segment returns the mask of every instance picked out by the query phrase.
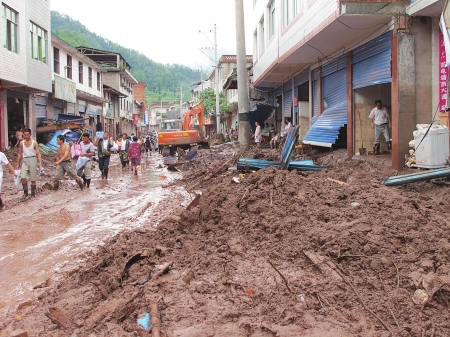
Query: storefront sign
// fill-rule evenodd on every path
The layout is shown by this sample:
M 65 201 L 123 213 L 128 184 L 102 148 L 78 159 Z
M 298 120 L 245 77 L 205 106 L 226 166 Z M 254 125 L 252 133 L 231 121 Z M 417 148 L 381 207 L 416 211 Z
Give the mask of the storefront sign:
M 86 113 L 89 115 L 93 116 L 100 115 L 102 111 L 102 107 L 100 106 L 99 106 L 88 104 L 87 107 Z
M 55 98 L 63 100 L 72 103 L 76 103 L 76 83 L 68 80 L 56 75 L 54 75 L 55 91 Z
M 440 111 L 445 111 L 448 106 L 448 84 L 449 68 L 446 64 L 446 54 L 443 34 L 441 30 L 439 33 L 440 59 L 439 64 L 439 91 L 440 99 L 439 97 L 440 105 Z

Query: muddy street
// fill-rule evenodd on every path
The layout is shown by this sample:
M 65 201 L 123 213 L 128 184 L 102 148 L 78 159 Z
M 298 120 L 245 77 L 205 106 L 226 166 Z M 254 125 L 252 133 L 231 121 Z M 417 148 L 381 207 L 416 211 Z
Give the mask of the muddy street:
M 9 202 L 10 207 L 2 211 L 2 229 L 0 233 L 0 287 L 2 294 L 0 301 L 0 312 L 32 296 L 32 288 L 59 273 L 72 269 L 86 260 L 99 245 L 122 230 L 140 227 L 144 224 L 155 227 L 163 216 L 187 200 L 188 194 L 179 188 L 162 188 L 161 186 L 177 178 L 177 174 L 169 171 L 161 166 L 162 160 L 160 156 L 155 155 L 148 158 L 137 176 L 133 175 L 128 168 L 122 171 L 117 156 L 113 156 L 110 176 L 109 180 L 102 180 L 99 175 L 99 170 L 95 171 L 91 187 L 81 192 L 72 180 L 62 181 L 60 190 L 55 192 L 48 189 L 50 183 L 38 182 L 38 186 L 45 186 L 35 199 L 22 203 L 17 201 L 23 192 L 18 188 L 14 187 L 17 197 Z
M 436 185 L 428 181 L 396 187 L 372 184 L 372 179 L 392 175 L 389 166 L 374 158 L 347 160 L 345 151 L 310 154 L 314 162 L 327 167 L 317 172 L 280 170 L 272 167 L 257 171 L 232 169 L 239 157 L 271 159 L 280 155 L 268 149 L 240 153 L 232 146 L 200 151 L 196 158 L 176 167 L 181 171 L 173 175 L 153 162 L 144 174 L 136 177 L 115 167 L 109 182 L 94 179 L 92 190 L 81 194 L 71 182 L 66 182 L 56 201 L 51 191 L 44 191 L 30 203 L 28 221 L 20 213 L 21 205 L 14 205 L 1 214 L 9 214 L 16 227 L 15 236 L 6 240 L 9 251 L 1 262 L 10 276 L 2 280 L 2 288 L 7 289 L 4 310 L 9 303 L 11 310 L 0 319 L 0 335 L 39 337 L 85 336 L 92 337 L 122 336 L 211 337 L 378 336 L 448 336 L 450 332 L 448 317 L 450 298 L 449 212 L 450 196 L 447 185 Z M 198 205 L 185 209 L 192 199 L 184 190 L 201 191 Z M 108 207 L 108 215 L 99 212 L 99 204 Z M 33 238 L 20 239 L 27 231 L 34 232 Z M 41 230 L 44 219 L 53 225 Z M 153 190 L 158 192 L 160 199 L 153 198 Z

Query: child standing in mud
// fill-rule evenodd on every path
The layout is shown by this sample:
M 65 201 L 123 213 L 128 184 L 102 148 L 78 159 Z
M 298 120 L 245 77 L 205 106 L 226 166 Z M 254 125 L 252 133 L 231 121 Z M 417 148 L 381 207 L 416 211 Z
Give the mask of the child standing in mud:
M 8 160 L 6 156 L 3 152 L 0 152 L 0 210 L 2 210 L 4 206 L 3 202 L 1 198 L 2 187 L 3 177 L 3 166 L 7 166 L 10 171 L 14 176 L 15 177 L 17 177 L 17 175 L 13 167 L 9 161 Z
M 137 171 L 139 164 L 140 166 L 141 150 L 141 144 L 136 140 L 138 140 L 136 136 L 134 136 L 132 140 L 133 140 L 128 149 L 128 156 L 131 163 L 131 168 L 135 175 L 137 175 Z

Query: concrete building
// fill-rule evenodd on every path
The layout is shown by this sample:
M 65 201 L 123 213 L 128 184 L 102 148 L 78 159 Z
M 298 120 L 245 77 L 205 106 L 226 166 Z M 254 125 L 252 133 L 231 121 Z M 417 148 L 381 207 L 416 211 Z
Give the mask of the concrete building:
M 134 124 L 133 121 L 133 114 L 138 115 L 139 113 L 138 108 L 135 104 L 133 94 L 133 87 L 139 82 L 131 75 L 131 67 L 119 53 L 110 52 L 81 46 L 76 49 L 84 55 L 90 58 L 107 71 L 103 75 L 103 83 L 110 88 L 121 94 L 117 95 L 119 99 L 117 106 L 120 116 L 108 117 L 106 122 L 108 127 L 113 129 L 112 135 L 118 135 L 125 132 L 126 134 L 137 133 L 137 122 L 138 118 L 134 116 Z
M 82 54 L 62 40 L 52 34 L 51 37 L 51 45 L 53 53 L 53 61 L 52 65 L 53 75 L 53 92 L 47 96 L 38 96 L 36 100 L 36 104 L 44 103 L 38 111 L 37 118 L 38 124 L 43 120 L 62 120 L 85 119 L 84 123 L 89 126 L 87 132 L 92 133 L 99 131 L 103 131 L 104 120 L 106 112 L 109 108 L 109 101 L 103 97 L 103 84 L 102 75 L 105 71 L 102 67 L 91 59 Z
M 444 0 L 395 1 L 391 0 L 371 1 L 340 0 L 336 1 L 322 0 L 258 0 L 254 2 L 253 19 L 253 41 L 254 49 L 253 86 L 270 103 L 278 106 L 276 115 L 277 129 L 284 118 L 291 117 L 294 123 L 300 125 L 300 139 L 309 144 L 326 147 L 345 147 L 350 158 L 362 148 L 373 149 L 374 135 L 368 116 L 374 105 L 374 100 L 381 99 L 391 113 L 393 123 L 391 133 L 393 147 L 392 156 L 392 166 L 397 169 L 404 165 L 404 155 L 408 153 L 408 144 L 417 123 L 430 123 L 439 104 L 439 53 L 439 18 L 445 4 Z
M 218 75 L 219 79 L 218 82 L 219 92 L 223 92 L 229 103 L 238 103 L 237 76 L 237 59 L 236 55 L 224 55 L 220 57 L 218 64 Z M 223 119 L 223 122 L 219 130 L 234 128 L 234 126 L 238 119 L 237 111 L 226 113 Z M 207 80 L 211 83 L 213 89 L 216 90 L 215 70 L 214 69 Z M 246 65 L 249 69 L 252 66 L 253 56 L 247 54 L 246 59 Z
M 30 128 L 34 136 L 36 129 L 36 95 L 40 93 L 50 93 L 52 89 L 52 78 L 50 40 L 50 6 L 49 1 L 41 0 L 36 1 L 16 0 L 4 0 L 1 4 L 2 15 L 0 29 L 0 118 L 0 150 L 8 147 L 8 132 L 14 132 L 19 127 Z

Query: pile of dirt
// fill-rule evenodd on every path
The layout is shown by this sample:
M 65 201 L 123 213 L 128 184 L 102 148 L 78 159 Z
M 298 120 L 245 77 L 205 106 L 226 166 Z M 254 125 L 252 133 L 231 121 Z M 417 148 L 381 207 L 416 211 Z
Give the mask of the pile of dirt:
M 322 157 L 321 163 L 329 162 L 328 168 L 319 172 L 280 171 L 272 168 L 246 173 L 239 183 L 232 182 L 238 173 L 229 169 L 240 154 L 232 147 L 214 151 L 202 151 L 185 174 L 190 180 L 187 189 L 202 189 L 199 205 L 189 210 L 180 209 L 161 222 L 157 230 L 150 226 L 121 234 L 108 241 L 90 260 L 88 264 L 65 275 L 60 283 L 50 280 L 36 288 L 36 299 L 18 305 L 17 312 L 1 322 L 2 333 L 27 331 L 29 336 L 155 336 L 159 321 L 162 336 L 391 336 L 449 336 L 450 268 L 450 252 L 448 208 L 450 200 L 447 186 L 436 186 L 428 182 L 397 188 L 381 187 L 370 182 L 376 175 L 389 176 L 388 168 L 361 160 L 349 161 L 340 153 Z M 150 312 L 153 323 L 153 334 L 136 322 Z

